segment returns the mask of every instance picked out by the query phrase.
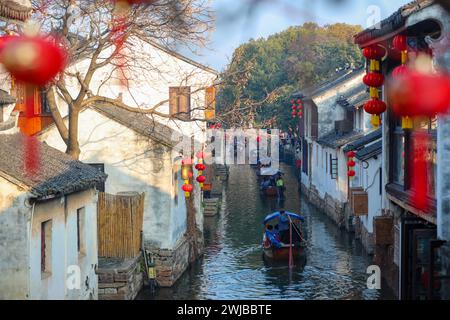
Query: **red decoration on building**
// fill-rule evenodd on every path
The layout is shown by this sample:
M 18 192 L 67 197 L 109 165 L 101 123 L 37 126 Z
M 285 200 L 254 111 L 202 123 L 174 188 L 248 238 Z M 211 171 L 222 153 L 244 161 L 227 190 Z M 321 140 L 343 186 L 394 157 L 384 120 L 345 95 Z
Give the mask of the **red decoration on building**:
M 411 181 L 411 185 L 412 195 L 411 200 L 413 204 L 417 209 L 425 211 L 427 210 L 429 205 L 428 194 L 428 170 L 427 155 L 428 137 L 425 133 L 419 132 L 414 135 L 413 140 L 413 159 L 411 159 L 412 173 Z
M 407 39 L 406 35 L 398 35 L 396 36 L 395 36 L 392 42 L 393 46 L 394 49 L 400 51 L 400 52 L 408 50 Z
M 389 97 L 394 113 L 399 116 L 406 117 L 424 116 L 433 117 L 437 114 L 448 113 L 450 105 L 450 76 L 443 74 L 427 74 L 410 70 L 394 80 L 390 86 Z
M 182 189 L 184 192 L 191 193 L 193 190 L 193 185 L 191 184 L 184 184 L 182 187 Z
M 355 161 L 351 160 L 349 162 L 348 160 L 347 166 L 350 167 L 355 167 L 356 165 Z
M 347 174 L 349 178 L 350 177 L 354 177 L 356 174 L 357 173 L 353 170 L 349 170 Z
M 206 167 L 204 164 L 200 163 L 196 165 L 195 168 L 199 171 L 203 171 L 207 168 Z
M 373 60 L 378 60 L 384 57 L 386 53 L 386 50 L 382 47 L 379 45 L 375 44 L 367 47 L 363 49 L 363 55 L 366 59 Z
M 367 86 L 372 87 L 380 87 L 383 85 L 384 81 L 384 76 L 380 73 L 370 72 L 364 76 L 363 81 Z
M 356 153 L 354 151 L 350 151 L 347 153 L 347 157 L 350 158 L 352 158 L 356 156 Z
M 199 176 L 198 176 L 196 180 L 197 180 L 197 182 L 201 183 L 201 184 L 205 182 L 206 181 L 206 177 L 202 175 L 201 175 Z
M 0 61 L 8 72 L 17 80 L 22 82 L 39 86 L 43 86 L 54 79 L 65 67 L 67 59 L 66 51 L 62 47 L 57 41 L 40 37 L 17 36 L 15 37 L 10 37 L 2 43 L 0 54 Z

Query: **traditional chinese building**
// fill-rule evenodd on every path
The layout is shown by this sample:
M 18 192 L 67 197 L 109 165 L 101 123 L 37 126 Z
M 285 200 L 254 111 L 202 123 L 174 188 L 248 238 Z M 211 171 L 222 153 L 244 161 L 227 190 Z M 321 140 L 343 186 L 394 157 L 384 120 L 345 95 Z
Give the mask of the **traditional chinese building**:
M 450 238 L 450 207 L 448 203 L 450 189 L 447 182 L 450 176 L 448 146 L 450 142 L 448 133 L 450 126 L 447 117 L 437 116 L 408 119 L 402 119 L 392 112 L 392 106 L 387 96 L 387 88 L 383 86 L 380 98 L 387 102 L 388 110 L 382 114 L 382 151 L 383 217 L 375 221 L 375 235 L 374 239 L 376 260 L 381 265 L 383 274 L 400 299 L 449 299 L 450 284 L 449 280 L 450 262 L 447 242 Z M 450 71 L 450 61 L 448 57 L 448 36 L 450 28 L 450 16 L 439 4 L 429 0 L 422 0 L 413 2 L 404 6 L 391 16 L 381 22 L 381 28 L 370 28 L 357 35 L 354 40 L 362 49 L 376 44 L 386 49 L 386 55 L 381 59 L 380 72 L 387 78 L 392 75 L 393 70 L 407 60 L 411 63 L 422 53 L 432 54 L 432 69 Z M 418 208 L 412 200 L 413 191 L 412 182 L 418 173 L 411 161 L 415 156 L 413 149 L 413 142 L 419 134 L 427 136 L 427 142 L 424 152 L 427 163 L 427 193 L 429 204 L 428 209 Z M 407 55 L 403 59 L 393 43 L 396 36 L 405 37 Z

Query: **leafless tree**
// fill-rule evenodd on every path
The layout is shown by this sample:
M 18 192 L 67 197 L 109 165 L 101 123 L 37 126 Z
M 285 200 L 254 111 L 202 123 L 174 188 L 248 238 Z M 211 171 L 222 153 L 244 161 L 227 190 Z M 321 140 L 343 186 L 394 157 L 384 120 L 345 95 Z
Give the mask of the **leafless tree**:
M 159 108 L 169 101 L 161 101 L 149 106 L 135 106 L 127 105 L 119 99 L 115 99 L 101 95 L 100 91 L 93 88 L 93 76 L 106 66 L 114 66 L 108 78 L 119 77 L 126 87 L 133 78 L 123 70 L 132 69 L 136 72 L 158 72 L 142 54 L 128 48 L 131 41 L 139 39 L 152 41 L 167 47 L 182 45 L 193 50 L 206 44 L 212 25 L 213 17 L 208 0 L 157 0 L 150 4 L 134 6 L 125 9 L 119 8 L 112 0 L 32 0 L 33 9 L 32 20 L 40 23 L 40 32 L 53 35 L 66 47 L 68 54 L 68 67 L 47 87 L 47 100 L 57 128 L 67 147 L 67 153 L 75 158 L 79 158 L 80 150 L 78 139 L 78 120 L 80 111 L 84 108 L 99 102 L 106 102 L 130 111 L 167 118 L 177 116 L 160 112 Z M 64 121 L 61 111 L 57 106 L 60 99 L 68 106 L 68 126 Z M 82 71 L 73 72 L 71 66 L 80 61 L 87 61 L 87 67 Z M 4 26 L 6 30 L 22 32 L 22 26 L 12 24 Z M 77 83 L 77 92 L 73 94 L 73 87 L 69 83 Z M 180 82 L 186 81 L 190 75 L 184 75 Z M 193 121 L 200 119 L 189 119 Z

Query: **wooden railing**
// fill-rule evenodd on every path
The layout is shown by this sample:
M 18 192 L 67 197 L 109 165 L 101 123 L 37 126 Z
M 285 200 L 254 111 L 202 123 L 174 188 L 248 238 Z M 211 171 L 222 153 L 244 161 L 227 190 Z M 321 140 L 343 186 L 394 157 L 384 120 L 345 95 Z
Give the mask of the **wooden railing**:
M 143 224 L 144 200 L 145 195 L 135 193 L 129 194 L 113 195 L 99 192 L 98 213 L 98 253 L 99 257 L 116 258 L 132 258 L 140 254 L 141 240 L 141 232 Z

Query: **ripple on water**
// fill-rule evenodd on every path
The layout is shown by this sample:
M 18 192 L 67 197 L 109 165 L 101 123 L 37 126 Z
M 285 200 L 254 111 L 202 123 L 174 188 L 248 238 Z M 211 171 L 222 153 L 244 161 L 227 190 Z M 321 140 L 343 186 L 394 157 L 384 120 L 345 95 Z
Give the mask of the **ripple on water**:
M 288 189 L 286 193 L 286 201 L 283 205 L 286 210 L 303 213 L 307 221 L 305 229 L 309 245 L 307 263 L 302 273 L 297 268 L 290 272 L 288 266 L 272 266 L 264 264 L 260 245 L 263 231 L 262 221 L 265 215 L 279 209 L 275 201 L 260 198 L 254 170 L 246 166 L 231 167 L 226 194 L 226 210 L 222 216 L 215 219 L 205 220 L 206 238 L 207 247 L 203 259 L 194 265 L 177 283 L 173 288 L 160 290 L 154 299 L 248 299 L 252 300 L 273 299 L 379 299 L 384 293 L 366 289 L 366 267 L 372 263 L 362 249 L 352 238 L 333 224 L 328 218 L 301 199 L 297 191 L 297 181 L 290 167 L 281 168 L 286 173 L 285 182 Z M 153 298 L 144 292 L 139 298 Z

